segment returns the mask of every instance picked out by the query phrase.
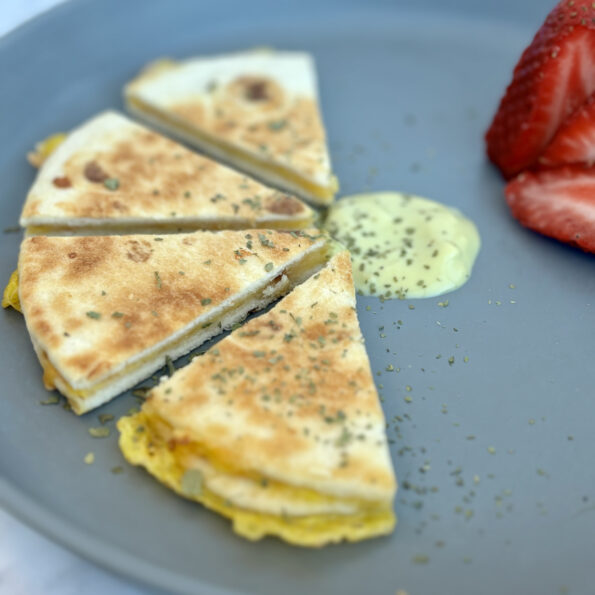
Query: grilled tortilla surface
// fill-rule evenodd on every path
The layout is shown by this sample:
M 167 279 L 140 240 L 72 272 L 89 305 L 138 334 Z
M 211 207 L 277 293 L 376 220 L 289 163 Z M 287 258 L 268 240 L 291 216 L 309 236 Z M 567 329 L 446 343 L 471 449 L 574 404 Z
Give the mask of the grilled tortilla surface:
M 149 376 L 162 366 L 167 355 L 175 359 L 221 331 L 236 324 L 250 312 L 263 307 L 306 278 L 325 262 L 326 242 L 316 230 L 312 236 L 299 232 L 277 232 L 269 230 L 196 232 L 190 234 L 119 236 L 61 237 L 31 236 L 23 240 L 19 260 L 19 292 L 22 309 L 33 344 L 44 370 L 46 388 L 58 388 L 69 400 L 78 414 L 100 405 Z
M 248 177 L 187 149 L 115 112 L 110 111 L 101 113 L 74 130 L 50 155 L 41 168 L 24 205 L 20 222 L 31 233 L 46 233 L 75 232 L 79 233 L 138 232 L 160 233 L 200 229 L 240 229 L 252 227 L 291 229 L 308 227 L 313 217 L 312 210 L 296 198 L 263 185 Z
M 343 252 L 332 258 L 325 268 L 298 287 L 266 314 L 250 321 L 152 390 L 140 413 L 119 420 L 120 445 L 126 458 L 133 464 L 142 465 L 158 479 L 182 495 L 198 501 L 233 520 L 235 532 L 251 540 L 270 534 L 301 546 L 319 546 L 344 539 L 354 541 L 392 532 L 395 522 L 392 506 L 396 488 L 385 432 L 385 422 L 358 324 L 349 253 Z

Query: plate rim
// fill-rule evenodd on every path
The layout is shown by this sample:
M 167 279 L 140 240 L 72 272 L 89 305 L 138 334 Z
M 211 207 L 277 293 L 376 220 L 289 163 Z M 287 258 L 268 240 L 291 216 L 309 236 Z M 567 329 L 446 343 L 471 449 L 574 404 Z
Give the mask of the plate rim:
M 81 558 L 89 561 L 123 581 L 131 581 L 150 589 L 158 589 L 170 593 L 201 593 L 205 595 L 243 595 L 241 591 L 219 587 L 200 578 L 194 578 L 182 573 L 169 570 L 161 565 L 151 563 L 133 553 L 96 536 L 82 528 L 68 519 L 62 517 L 50 508 L 46 508 L 24 491 L 12 485 L 4 478 L 0 476 L 0 507 L 32 529 Z M 92 4 L 94 0 L 64 0 L 60 3 L 46 9 L 0 36 L 0 53 L 22 36 L 29 36 L 55 19 L 68 14 L 86 4 Z M 478 18 L 474 14 L 469 18 Z
M 226 589 L 166 569 L 160 566 L 150 563 L 118 546 L 111 544 L 99 539 L 79 528 L 70 521 L 39 505 L 26 493 L 10 485 L 4 478 L 0 478 L 0 507 L 35 531 L 76 555 L 85 559 L 114 574 L 122 580 L 132 580 L 144 586 L 182 594 L 196 594 L 198 587 L 203 595 L 243 595 L 240 591 Z

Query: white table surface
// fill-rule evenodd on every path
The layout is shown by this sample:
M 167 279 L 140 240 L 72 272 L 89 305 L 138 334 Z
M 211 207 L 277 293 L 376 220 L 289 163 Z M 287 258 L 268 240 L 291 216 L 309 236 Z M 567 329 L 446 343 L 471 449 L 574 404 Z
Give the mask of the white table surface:
M 106 572 L 57 545 L 30 529 L 5 511 L 0 508 L 0 595 L 143 595 L 146 591 Z M 61 2 L 63 0 L 0 0 L 0 37 L 31 17 Z

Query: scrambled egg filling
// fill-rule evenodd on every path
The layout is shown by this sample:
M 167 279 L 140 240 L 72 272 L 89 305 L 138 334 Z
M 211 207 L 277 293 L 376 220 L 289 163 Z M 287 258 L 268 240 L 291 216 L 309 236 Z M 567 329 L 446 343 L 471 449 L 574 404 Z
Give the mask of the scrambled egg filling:
M 313 196 L 331 202 L 339 188 L 337 176 L 332 176 L 327 186 L 320 185 L 302 176 L 292 169 L 260 159 L 249 152 L 223 142 L 210 135 L 192 126 L 183 124 L 169 116 L 166 112 L 157 109 L 135 97 L 128 97 L 128 103 L 140 112 L 166 122 L 170 126 L 176 128 L 184 133 L 195 137 L 199 142 L 211 145 L 223 152 L 230 158 L 242 160 L 252 166 L 274 174 L 290 183 L 294 184 Z
M 22 312 L 19 298 L 18 289 L 18 270 L 15 270 L 11 275 L 7 285 L 4 290 L 2 301 L 2 307 L 5 308 L 11 307 L 20 312 Z
M 27 158 L 30 164 L 38 168 L 43 164 L 50 154 L 54 152 L 59 145 L 66 139 L 67 135 L 66 133 L 57 133 L 50 136 L 36 144 L 35 150 L 27 154 Z
M 120 447 L 129 463 L 144 466 L 153 476 L 183 497 L 200 502 L 208 508 L 232 520 L 234 532 L 250 540 L 257 540 L 267 535 L 275 535 L 294 545 L 316 547 L 343 540 L 354 541 L 389 533 L 393 530 L 396 520 L 391 507 L 361 501 L 360 510 L 354 514 L 316 514 L 301 516 L 270 514 L 239 507 L 211 491 L 198 471 L 185 468 L 181 461 L 181 452 L 176 448 L 170 448 L 166 442 L 151 430 L 151 420 L 143 411 L 133 416 L 121 418 L 118 423 L 120 434 Z M 290 499 L 325 500 L 340 500 L 310 490 L 277 483 L 277 487 Z M 209 463 L 219 470 L 226 467 L 211 459 Z

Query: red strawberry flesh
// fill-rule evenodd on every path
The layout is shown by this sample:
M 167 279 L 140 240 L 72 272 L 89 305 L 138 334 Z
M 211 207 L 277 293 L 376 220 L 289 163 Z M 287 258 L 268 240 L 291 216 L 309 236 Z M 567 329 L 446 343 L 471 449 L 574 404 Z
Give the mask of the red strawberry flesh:
M 595 163 L 595 95 L 591 95 L 587 102 L 582 106 L 562 124 L 551 142 L 538 160 L 540 167 L 554 167 L 569 164 L 582 164 L 590 166 Z
M 513 215 L 523 225 L 537 232 L 571 244 L 589 252 L 595 252 L 595 169 L 572 166 L 536 172 L 524 172 L 508 184 L 505 190 L 506 198 Z
M 513 73 L 513 79 L 501 101 L 499 108 L 486 135 L 487 151 L 490 158 L 508 179 L 528 167 L 533 166 L 564 120 L 580 106 L 595 90 L 595 6 L 592 0 L 565 0 L 556 6 L 523 54 Z

